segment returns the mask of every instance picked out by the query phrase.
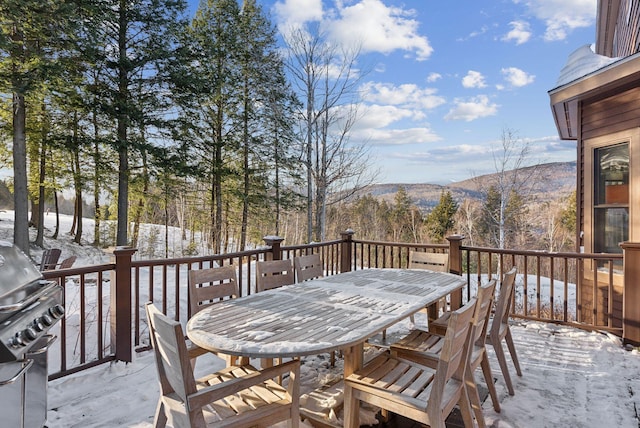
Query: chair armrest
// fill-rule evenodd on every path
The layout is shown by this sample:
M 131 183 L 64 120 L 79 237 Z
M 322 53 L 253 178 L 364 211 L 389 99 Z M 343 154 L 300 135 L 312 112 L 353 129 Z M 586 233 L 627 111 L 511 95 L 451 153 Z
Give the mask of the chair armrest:
M 188 406 L 192 409 L 201 408 L 210 403 L 266 381 L 289 372 L 291 377 L 291 384 L 295 384 L 299 388 L 300 360 L 293 360 L 288 362 L 261 370 L 258 370 L 250 366 L 242 366 L 253 371 L 246 375 L 219 383 L 202 389 L 187 397 Z M 230 371 L 241 369 L 243 367 L 232 366 L 222 370 L 201 380 L 205 381 L 221 375 L 231 376 Z
M 207 354 L 212 352 L 210 351 L 209 351 L 196 345 L 193 345 L 188 348 L 188 353 L 189 359 L 191 359 Z
M 437 367 L 439 356 L 434 353 L 430 352 L 419 351 L 398 347 L 392 347 L 392 352 L 398 359 L 403 360 L 409 361 L 434 369 Z

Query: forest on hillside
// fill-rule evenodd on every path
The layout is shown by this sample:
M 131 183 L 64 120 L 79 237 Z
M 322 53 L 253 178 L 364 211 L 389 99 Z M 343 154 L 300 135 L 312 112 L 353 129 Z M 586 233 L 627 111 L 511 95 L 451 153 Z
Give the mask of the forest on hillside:
M 93 231 L 82 230 L 82 221 L 75 221 L 72 232 L 76 243 L 91 242 L 97 246 L 138 245 L 141 223 L 177 226 L 187 241 L 196 234 L 204 236 L 212 252 L 224 252 L 260 245 L 264 235 L 281 235 L 291 244 L 331 239 L 349 226 L 362 238 L 439 243 L 450 232 L 464 233 L 474 244 L 523 246 L 555 250 L 570 245 L 570 227 L 560 209 L 571 209 L 570 199 L 547 201 L 548 225 L 532 221 L 528 213 L 537 209 L 530 184 L 539 181 L 524 165 L 528 147 L 509 130 L 503 130 L 501 159 L 493 181 L 478 182 L 472 198 L 453 198 L 448 189 L 426 210 L 399 187 L 390 201 L 369 195 L 377 174 L 370 167 L 368 147 L 350 141 L 351 130 L 359 118 L 358 86 L 366 71 L 358 68 L 359 46 L 336 45 L 318 28 L 298 28 L 279 35 L 267 14 L 255 0 L 202 0 L 193 19 L 186 16 L 186 3 L 181 0 L 49 0 L 6 0 L 0 3 L 0 167 L 14 171 L 7 183 L 15 209 L 14 243 L 29 253 L 29 227 L 37 229 L 34 245 L 43 247 L 43 218 L 46 212 L 61 213 L 70 197 L 76 219 L 92 215 L 96 222 Z M 103 221 L 115 222 L 116 227 L 100 228 Z

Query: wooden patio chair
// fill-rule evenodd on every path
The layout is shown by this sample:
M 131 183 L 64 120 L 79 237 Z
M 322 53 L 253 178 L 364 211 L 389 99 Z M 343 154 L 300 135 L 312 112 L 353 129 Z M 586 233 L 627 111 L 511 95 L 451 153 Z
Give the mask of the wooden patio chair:
M 44 250 L 40 264 L 39 270 L 42 271 L 48 270 L 52 270 L 56 268 L 58 261 L 61 255 L 61 249 L 54 248 Z
M 324 277 L 324 272 L 322 262 L 319 254 L 315 253 L 316 254 L 303 255 L 294 258 L 294 266 L 297 279 L 297 282 L 301 282 L 317 278 Z
M 434 253 L 428 252 L 410 251 L 409 254 L 408 269 L 424 269 L 439 272 L 449 272 L 449 255 L 446 253 Z M 442 309 L 446 307 L 446 297 L 444 297 L 430 307 L 423 310 L 427 312 L 429 322 L 436 318 L 440 311 Z M 412 314 L 410 317 L 410 321 L 415 324 L 415 318 Z M 382 331 L 383 341 L 386 337 L 386 331 Z
M 303 255 L 294 258 L 294 268 L 297 280 L 297 282 L 302 282 L 313 279 L 324 277 L 324 272 L 321 258 L 319 254 L 315 253 L 313 254 Z M 331 367 L 335 367 L 336 354 L 334 350 L 330 355 L 330 363 Z
M 514 395 L 514 391 L 502 343 L 505 340 L 513 361 L 518 376 L 522 376 L 522 374 L 512 337 L 509 325 L 509 315 L 515 287 L 516 267 L 504 274 L 498 294 L 493 318 L 488 323 L 486 340 L 494 348 L 496 356 L 508 390 L 510 395 Z M 447 313 L 429 325 L 429 330 L 434 333 L 439 334 L 443 334 L 443 326 L 446 325 L 448 314 Z
M 408 269 L 425 269 L 437 272 L 449 272 L 449 255 L 445 253 L 421 252 L 415 251 L 410 251 L 409 256 Z M 428 315 L 428 321 L 431 321 L 437 318 L 441 311 L 445 310 L 447 303 L 446 298 L 442 298 L 427 311 Z M 411 321 L 414 321 L 412 317 Z
M 289 258 L 284 260 L 278 260 L 260 261 L 256 263 L 256 292 L 260 292 L 271 289 L 287 285 L 291 285 L 295 283 L 295 278 L 292 261 Z M 263 358 L 261 361 L 261 367 L 269 367 L 274 364 L 274 360 L 269 358 Z M 282 358 L 276 358 L 277 365 L 282 362 Z M 278 382 L 281 382 L 281 378 L 278 378 Z
M 457 403 L 460 407 L 465 426 L 469 427 L 473 426 L 473 417 L 469 400 L 465 391 L 465 371 L 468 364 L 471 325 L 476 299 L 473 299 L 452 314 L 435 369 L 415 362 L 395 356 L 389 351 L 382 352 L 363 367 L 345 379 L 344 405 L 345 409 L 345 424 L 353 425 L 352 416 L 358 412 L 359 402 L 366 402 L 387 411 L 402 415 L 415 421 L 437 428 L 445 428 L 445 419 Z
M 261 261 L 256 263 L 256 293 L 286 285 L 290 285 L 295 283 L 295 277 L 292 263 L 290 259 L 281 260 Z
M 503 339 L 506 343 L 518 376 L 522 376 L 522 374 L 515 347 L 509 325 L 509 318 L 515 286 L 516 268 L 514 267 L 504 275 L 499 292 L 494 315 L 488 328 L 488 333 L 487 340 L 493 347 L 510 395 L 514 395 L 514 391 L 502 343 Z
M 151 342 L 154 351 L 160 384 L 160 396 L 156 410 L 154 424 L 156 428 L 166 427 L 167 423 L 175 427 L 265 427 L 281 421 L 288 421 L 288 428 L 297 428 L 299 424 L 300 361 L 295 360 L 264 370 L 258 370 L 249 365 L 229 367 L 200 379 L 195 379 L 190 364 L 181 324 L 164 315 L 151 303 L 146 303 L 146 310 L 149 321 Z M 289 373 L 288 384 L 286 388 L 274 382 L 271 378 Z
M 481 367 L 492 401 L 495 412 L 500 412 L 500 407 L 486 350 L 486 335 L 494 299 L 496 284 L 495 279 L 479 288 L 476 298 L 476 304 L 472 324 L 473 330 L 471 340 L 472 346 L 470 351 L 469 364 L 465 372 L 467 380 L 468 393 L 477 422 L 480 427 L 486 427 L 474 373 L 477 368 Z M 417 362 L 433 368 L 437 366 L 439 356 L 442 351 L 445 340 L 444 336 L 421 330 L 413 330 L 405 337 L 391 346 L 390 350 L 392 355 Z
M 201 310 L 225 299 L 235 298 L 239 296 L 239 287 L 235 268 L 231 265 L 204 269 L 189 270 L 188 283 L 191 314 L 192 316 Z
M 189 302 L 192 316 L 203 309 L 226 299 L 238 298 L 239 294 L 239 287 L 235 268 L 231 265 L 204 269 L 189 270 L 188 278 Z M 248 364 L 248 358 L 217 354 L 219 357 L 224 358 L 228 365 L 235 365 L 240 357 L 240 364 Z M 209 352 L 195 345 L 191 345 L 189 351 L 192 356 L 198 356 Z M 192 366 L 195 367 L 195 357 L 192 360 Z
M 71 256 L 67 258 L 66 258 L 60 263 L 58 268 L 61 269 L 67 269 L 72 267 L 75 262 L 77 258 L 77 256 Z
M 439 272 L 449 272 L 449 255 L 445 253 L 422 252 L 416 251 L 410 251 L 409 256 L 408 268 L 413 269 L 426 269 Z

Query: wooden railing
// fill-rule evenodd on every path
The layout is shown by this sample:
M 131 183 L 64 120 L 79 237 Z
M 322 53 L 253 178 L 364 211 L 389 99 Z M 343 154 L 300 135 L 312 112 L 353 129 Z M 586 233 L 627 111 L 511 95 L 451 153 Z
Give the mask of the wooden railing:
M 621 268 L 623 256 L 611 254 L 554 253 L 536 251 L 506 250 L 472 247 L 462 247 L 464 273 L 467 277 L 467 297 L 472 294 L 472 285 L 495 277 L 499 278 L 515 265 L 518 273 L 512 308 L 512 316 L 555 323 L 569 324 L 582 328 L 608 330 L 622 336 L 622 289 Z
M 165 313 L 184 324 L 190 318 L 187 279 L 189 270 L 224 265 L 236 266 L 242 296 L 255 292 L 255 261 L 269 259 L 290 259 L 303 254 L 320 253 L 327 276 L 355 269 L 380 268 L 406 268 L 410 251 L 446 252 L 450 255 L 450 271 L 467 277 L 467 285 L 463 294 L 463 300 L 473 296 L 478 283 L 497 277 L 513 266 L 517 266 L 518 274 L 512 316 L 548 322 L 571 324 L 581 328 L 607 330 L 624 337 L 622 313 L 623 279 L 620 270 L 624 256 L 607 254 L 552 253 L 462 246 L 463 237 L 449 237 L 449 244 L 416 244 L 355 240 L 353 231 L 347 231 L 337 240 L 305 245 L 282 246 L 282 238 L 268 237 L 264 248 L 220 255 L 151 260 L 134 260 L 135 249 L 125 248 L 115 249 L 113 263 L 43 272 L 46 279 L 56 279 L 64 286 L 66 316 L 54 329 L 60 340 L 50 353 L 50 380 L 112 360 L 132 361 L 132 352 L 148 349 L 148 331 L 143 309 L 144 302 L 153 301 Z

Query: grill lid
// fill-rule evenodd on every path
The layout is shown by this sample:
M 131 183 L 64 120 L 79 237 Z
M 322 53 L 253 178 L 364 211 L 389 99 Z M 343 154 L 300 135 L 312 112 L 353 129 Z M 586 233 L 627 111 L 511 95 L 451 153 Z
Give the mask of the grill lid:
M 63 299 L 63 289 L 57 282 L 44 280 L 42 274 L 26 255 L 15 246 L 5 241 L 0 241 L 0 363 L 20 359 L 33 347 L 64 314 Z
M 38 298 L 45 292 L 49 282 L 44 280 L 40 272 L 26 255 L 17 247 L 5 241 L 0 241 L 0 322 L 13 313 L 22 309 Z
M 30 284 L 43 278 L 40 272 L 27 256 L 17 247 L 6 241 L 0 241 L 0 301 L 8 295 Z

